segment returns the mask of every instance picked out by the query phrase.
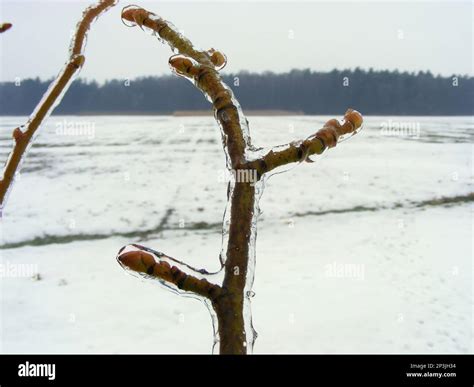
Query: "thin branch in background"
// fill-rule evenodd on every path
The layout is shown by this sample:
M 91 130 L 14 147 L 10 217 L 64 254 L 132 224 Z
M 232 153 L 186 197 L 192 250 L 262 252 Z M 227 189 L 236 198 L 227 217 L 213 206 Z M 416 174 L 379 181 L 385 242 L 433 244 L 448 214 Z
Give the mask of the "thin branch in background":
M 116 4 L 116 0 L 101 0 L 97 4 L 89 6 L 83 13 L 82 18 L 78 23 L 70 46 L 68 60 L 56 79 L 52 82 L 47 91 L 29 118 L 26 124 L 13 130 L 12 136 L 14 140 L 13 149 L 5 165 L 2 178 L 0 181 L 0 216 L 5 206 L 9 191 L 11 190 L 16 175 L 20 170 L 22 162 L 40 127 L 60 102 L 73 80 L 75 75 L 79 72 L 85 61 L 84 52 L 86 36 L 93 21 L 103 13 Z

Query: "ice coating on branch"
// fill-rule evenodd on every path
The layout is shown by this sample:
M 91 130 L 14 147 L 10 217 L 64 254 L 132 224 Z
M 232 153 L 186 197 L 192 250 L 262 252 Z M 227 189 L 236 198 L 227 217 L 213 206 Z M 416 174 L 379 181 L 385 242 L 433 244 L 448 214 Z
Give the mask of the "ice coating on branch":
M 301 145 L 302 141 L 295 141 L 290 143 L 282 145 L 271 147 L 267 147 L 255 149 L 249 152 L 248 160 L 251 162 L 260 160 L 270 153 L 284 152 L 285 151 L 292 147 Z M 290 171 L 291 170 L 301 163 L 308 160 L 309 156 L 303 155 L 302 158 L 293 162 L 287 163 L 278 167 L 267 172 L 262 176 L 262 180 L 265 180 L 274 175 Z
M 194 75 L 196 75 L 195 72 L 199 65 L 199 63 L 194 59 L 182 54 L 177 54 L 172 56 L 171 56 L 168 63 L 171 70 L 174 74 L 183 77 L 187 79 L 195 84 Z
M 178 260 L 158 251 L 136 244 L 131 244 L 122 248 L 117 255 L 117 261 L 129 274 L 138 275 L 144 278 L 159 282 L 167 288 L 178 294 L 184 294 L 200 298 L 198 293 L 188 291 L 188 287 L 191 288 L 201 286 L 205 291 L 222 282 L 222 272 L 210 273 L 204 270 L 198 270 Z M 189 280 L 195 281 L 193 283 L 188 284 Z
M 170 257 L 165 254 L 138 244 L 132 244 L 123 247 L 118 253 L 117 260 L 127 273 L 152 282 L 161 286 L 165 289 L 179 295 L 193 298 L 203 302 L 209 311 L 211 317 L 213 329 L 213 352 L 218 350 L 219 337 L 217 316 L 212 304 L 212 297 L 218 296 L 220 289 L 218 284 L 222 283 L 224 273 L 221 271 L 214 273 L 209 273 L 204 270 L 198 270 L 174 258 Z
M 236 111 L 241 134 L 245 145 L 244 153 L 245 161 L 251 148 L 250 137 L 250 133 L 248 121 L 244 115 L 242 109 L 231 88 L 223 82 L 218 73 L 212 68 L 201 64 L 191 57 L 181 54 L 171 56 L 169 60 L 169 65 L 172 71 L 177 75 L 185 78 L 194 84 L 197 88 L 201 90 L 208 101 L 214 105 L 221 99 L 227 97 Z M 227 135 L 225 131 L 224 125 L 232 123 L 228 111 L 218 109 L 215 105 L 215 118 L 220 128 L 228 170 L 232 168 L 232 162 L 229 152 Z M 210 95 L 199 83 L 201 78 L 207 71 L 214 71 L 217 78 L 222 89 L 215 95 Z
M 251 310 L 251 300 L 256 294 L 252 291 L 254 280 L 256 265 L 256 249 L 257 227 L 258 218 L 260 214 L 260 210 L 259 203 L 265 187 L 265 180 L 263 179 L 256 183 L 254 187 L 255 191 L 254 207 L 253 209 L 251 227 L 251 232 L 249 240 L 248 253 L 248 260 L 244 291 L 244 304 L 243 309 L 244 323 L 246 335 L 246 347 L 248 353 L 252 353 L 255 341 L 258 335 L 253 326 Z
M 215 69 L 219 71 L 225 67 L 227 63 L 227 59 L 225 55 L 221 52 L 212 48 L 207 51 L 207 53 L 209 56 L 211 61 L 215 67 Z
M 352 126 L 352 130 L 350 132 L 344 133 L 339 136 L 338 142 L 340 142 L 344 141 L 353 136 L 359 133 L 363 128 L 363 119 L 361 114 L 356 110 L 352 109 L 348 109 L 345 114 L 344 118 L 344 122 L 342 124 L 343 126 L 345 122 L 350 122 Z
M 102 1 L 92 4 L 85 9 L 82 14 L 81 18 L 76 25 L 75 31 L 71 39 L 69 50 L 70 57 L 84 52 L 87 42 L 87 32 L 90 27 L 94 24 L 103 12 L 117 4 L 119 0 L 102 0 Z
M 248 236 L 248 256 L 247 267 L 245 277 L 245 285 L 243 291 L 244 298 L 243 301 L 243 315 L 245 331 L 245 336 L 246 340 L 245 345 L 247 353 L 252 353 L 254 344 L 257 337 L 257 333 L 253 327 L 251 309 L 251 300 L 256 294 L 252 291 L 254 280 L 256 264 L 256 249 L 257 223 L 260 213 L 259 202 L 264 190 L 265 182 L 265 178 L 254 183 L 253 188 L 255 193 L 254 198 L 254 203 L 251 216 L 251 222 L 250 233 Z M 221 264 L 225 265 L 228 259 L 227 255 L 229 239 L 229 228 L 232 221 L 231 216 L 232 201 L 236 184 L 251 184 L 236 181 L 235 176 L 231 174 L 231 179 L 229 183 L 228 194 L 228 200 L 223 222 L 222 243 L 220 257 Z
M 156 37 L 160 43 L 168 44 L 173 52 L 178 53 L 180 52 L 180 48 L 174 46 L 172 42 L 162 37 L 161 35 L 173 31 L 182 43 L 186 45 L 192 46 L 191 42 L 182 34 L 179 31 L 172 23 L 162 18 L 155 14 L 135 5 L 130 5 L 123 8 L 121 14 L 122 22 L 128 27 L 132 27 L 137 26 L 152 36 Z M 200 51 L 197 49 L 196 53 Z
M 43 95 L 40 101 L 30 116 L 25 126 L 25 131 L 29 130 L 29 124 L 36 119 L 45 102 L 54 89 L 57 87 L 60 81 L 64 76 L 69 66 L 73 66 L 77 69 L 71 78 L 67 82 L 54 102 L 51 106 L 46 112 L 43 118 L 42 127 L 53 111 L 61 102 L 63 98 L 73 81 L 76 79 L 80 72 L 85 61 L 85 57 L 81 54 L 73 55 L 71 59 L 66 63 L 53 82 L 49 86 L 47 90 Z M 33 140 L 38 134 L 37 130 L 34 135 Z
M 228 198 L 225 210 L 224 211 L 222 230 L 221 250 L 219 256 L 220 262 L 223 267 L 227 259 L 227 247 L 229 239 L 229 231 L 231 219 L 231 209 L 232 203 L 231 199 L 234 189 L 235 183 L 235 179 L 234 175 L 230 174 L 230 180 L 228 184 Z
M 232 102 L 236 108 L 238 113 L 239 119 L 239 123 L 245 143 L 246 143 L 245 156 L 247 161 L 248 156 L 248 153 L 252 148 L 250 133 L 249 123 L 243 112 L 243 110 L 241 106 L 235 97 L 233 92 L 230 88 L 230 87 L 223 83 L 227 89 L 228 88 L 231 92 L 232 98 Z
M 362 129 L 363 119 L 360 113 L 352 109 L 348 109 L 345 114 L 342 122 L 336 119 L 332 119 L 326 122 L 323 127 L 313 134 L 303 140 L 291 142 L 291 143 L 270 148 L 250 149 L 248 160 L 255 168 L 259 168 L 267 176 L 287 171 L 303 161 L 308 162 L 314 162 L 314 158 L 324 156 L 326 149 L 334 147 L 339 143 L 351 137 L 356 134 Z
M 165 25 L 163 29 L 167 28 L 175 32 L 179 37 L 181 41 L 192 46 L 191 42 L 175 27 L 173 23 L 163 19 L 156 15 L 152 14 L 148 17 L 153 21 Z M 160 33 L 153 30 L 149 28 L 145 27 L 145 31 L 148 31 L 152 35 L 156 37 L 160 42 L 164 44 L 168 44 L 173 52 L 179 52 L 179 48 L 174 46 L 171 42 L 167 41 L 160 36 Z M 196 50 L 199 51 L 201 50 Z

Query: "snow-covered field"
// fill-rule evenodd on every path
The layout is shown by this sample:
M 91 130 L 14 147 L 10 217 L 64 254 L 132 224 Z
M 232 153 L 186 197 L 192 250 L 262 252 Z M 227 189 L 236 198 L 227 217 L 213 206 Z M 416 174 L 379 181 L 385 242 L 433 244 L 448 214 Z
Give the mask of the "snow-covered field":
M 270 178 L 261 202 L 253 308 L 254 324 L 259 334 L 254 353 L 472 353 L 473 306 L 472 219 L 472 166 L 474 125 L 470 117 L 367 117 L 363 132 L 328 152 L 313 164 L 304 164 Z M 212 341 L 211 321 L 207 309 L 195 299 L 182 298 L 124 273 L 114 259 L 119 247 L 136 241 L 202 268 L 217 269 L 221 241 L 220 228 L 226 195 L 223 155 L 219 132 L 211 117 L 70 117 L 52 117 L 32 148 L 12 192 L 1 222 L 0 353 L 210 353 Z M 271 146 L 302 138 L 314 133 L 329 117 L 249 117 L 255 145 Z M 25 117 L 0 117 L 0 158 L 5 159 L 11 147 L 10 133 Z

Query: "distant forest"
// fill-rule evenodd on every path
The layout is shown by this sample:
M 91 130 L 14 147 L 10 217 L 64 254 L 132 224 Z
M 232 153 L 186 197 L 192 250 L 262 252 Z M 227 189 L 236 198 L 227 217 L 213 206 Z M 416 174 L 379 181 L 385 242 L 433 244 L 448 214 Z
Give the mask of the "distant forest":
M 334 70 L 330 72 L 316 72 L 308 70 L 296 70 L 278 74 L 267 72 L 259 74 L 246 72 L 224 75 L 224 80 L 233 90 L 245 110 L 280 110 L 298 112 L 306 114 L 330 114 L 341 115 L 347 107 L 354 107 L 365 114 L 380 115 L 472 115 L 474 111 L 474 77 L 458 76 L 440 77 L 427 72 L 412 73 L 392 71 Z M 209 109 L 209 105 L 198 91 L 189 82 L 171 75 L 158 77 L 144 77 L 131 80 L 110 80 L 101 85 L 95 82 L 87 82 L 80 79 L 74 82 L 59 107 L 55 110 L 55 114 L 117 114 L 121 113 L 170 114 L 176 111 Z M 51 82 L 37 79 L 26 79 L 19 82 L 0 82 L 0 115 L 29 115 Z

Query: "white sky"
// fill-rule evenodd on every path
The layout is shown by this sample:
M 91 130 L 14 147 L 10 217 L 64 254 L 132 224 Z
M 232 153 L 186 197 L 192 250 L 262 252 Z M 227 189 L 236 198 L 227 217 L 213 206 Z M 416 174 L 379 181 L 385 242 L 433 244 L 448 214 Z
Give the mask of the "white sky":
M 353 1 L 349 2 L 331 1 L 288 2 L 266 1 L 202 2 L 166 1 L 123 1 L 98 20 L 90 33 L 86 53 L 86 64 L 80 76 L 101 81 L 112 78 L 125 79 L 139 76 L 169 74 L 167 63 L 171 51 L 137 28 L 126 28 L 120 21 L 120 10 L 129 3 L 136 3 L 171 21 L 179 28 L 198 46 L 204 48 L 219 48 L 227 55 L 229 62 L 225 72 L 244 70 L 259 72 L 267 70 L 281 72 L 296 68 L 309 68 L 322 71 L 356 67 L 407 71 L 429 70 L 436 74 L 473 74 L 473 3 L 469 1 L 425 1 L 419 2 Z M 45 79 L 56 75 L 66 58 L 70 34 L 88 1 L 46 1 L 0 0 L 0 21 L 14 23 L 13 28 L 0 36 L 0 81 L 10 81 L 16 78 L 38 77 Z

